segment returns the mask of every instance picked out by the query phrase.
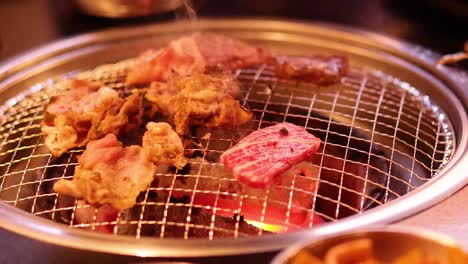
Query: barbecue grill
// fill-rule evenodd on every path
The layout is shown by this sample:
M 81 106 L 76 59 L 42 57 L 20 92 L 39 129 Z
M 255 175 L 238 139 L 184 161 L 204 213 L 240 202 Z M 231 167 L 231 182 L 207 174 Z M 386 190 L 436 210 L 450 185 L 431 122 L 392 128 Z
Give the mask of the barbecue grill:
M 170 187 L 153 186 L 141 194 L 135 207 L 121 213 L 116 221 L 81 223 L 75 222 L 75 213 L 79 206 L 77 201 L 55 194 L 52 189 L 53 183 L 61 178 L 71 178 L 82 149 L 72 150 L 55 159 L 44 145 L 40 128 L 44 106 L 52 96 L 67 89 L 67 78 L 76 77 L 99 81 L 120 91 L 123 96 L 131 91 L 124 83 L 127 70 L 135 61 L 131 59 L 147 48 L 161 47 L 179 36 L 190 33 L 188 24 L 181 22 L 88 34 L 52 44 L 5 63 L 0 69 L 1 108 L 0 131 L 0 200 L 1 226 L 14 232 L 47 242 L 65 246 L 103 252 L 143 256 L 191 257 L 242 254 L 278 250 L 305 236 L 330 234 L 374 223 L 388 223 L 411 215 L 444 199 L 467 183 L 466 169 L 467 131 L 468 127 L 466 111 L 467 97 L 465 90 L 468 80 L 466 73 L 445 67 L 434 67 L 438 55 L 423 48 L 369 33 L 329 25 L 261 20 L 230 19 L 226 20 L 202 20 L 199 25 L 204 30 L 228 35 L 270 48 L 275 53 L 292 55 L 325 54 L 340 54 L 350 57 L 351 71 L 337 85 L 323 87 L 304 82 L 278 79 L 273 75 L 271 64 L 239 70 L 235 73 L 242 86 L 241 104 L 253 112 L 254 118 L 248 125 L 232 129 L 214 128 L 193 130 L 193 140 L 199 144 L 185 149 L 202 153 L 199 159 L 191 159 L 189 172 L 175 171 L 158 172 L 157 177 L 173 183 Z M 233 211 L 233 228 L 217 228 L 215 212 L 227 209 L 219 207 L 203 207 L 192 202 L 198 193 L 210 193 L 218 197 L 227 194 L 218 189 L 203 189 L 199 182 L 208 180 L 221 187 L 220 177 L 207 173 L 220 164 L 215 158 L 250 132 L 279 122 L 289 122 L 302 126 L 322 140 L 322 147 L 314 158 L 321 175 L 310 207 L 305 209 L 322 217 L 328 223 L 303 227 L 293 232 L 273 234 L 261 230 L 270 227 L 261 222 L 251 223 L 263 228 L 255 234 L 246 233 L 239 229 L 242 210 Z M 259 199 L 263 205 L 263 217 L 271 203 L 286 208 L 285 231 L 289 228 L 288 218 L 294 193 L 304 191 L 293 182 L 290 186 L 283 186 L 289 193 L 286 202 L 271 200 L 268 189 L 256 198 L 241 194 L 240 199 Z M 175 190 L 188 194 L 186 200 L 153 199 L 155 192 L 174 192 L 174 183 L 181 177 L 188 177 L 195 182 L 192 188 Z M 194 225 L 192 213 L 200 209 L 213 214 L 207 223 Z M 184 208 L 184 217 L 176 220 L 168 218 L 168 211 Z M 93 232 L 98 226 L 114 226 L 112 235 Z M 178 228 L 178 238 L 173 238 L 166 232 Z M 200 231 L 201 238 L 193 239 L 192 230 Z M 143 91 L 148 87 L 138 86 Z

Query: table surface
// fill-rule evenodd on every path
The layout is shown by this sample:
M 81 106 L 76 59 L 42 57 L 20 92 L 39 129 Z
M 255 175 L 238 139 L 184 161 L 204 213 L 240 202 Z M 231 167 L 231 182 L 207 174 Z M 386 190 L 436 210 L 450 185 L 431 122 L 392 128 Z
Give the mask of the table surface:
M 357 0 L 344 1 L 332 0 L 324 1 L 302 0 L 289 1 L 277 0 L 264 0 L 252 1 L 242 0 L 232 1 L 198 0 L 195 4 L 201 16 L 268 16 L 330 22 L 353 26 L 399 38 L 428 47 L 441 53 L 450 53 L 461 49 L 464 41 L 468 38 L 468 33 L 466 29 L 467 18 L 449 8 L 434 5 L 441 1 Z M 172 20 L 176 16 L 172 13 L 168 13 L 133 19 L 109 19 L 87 16 L 77 11 L 72 1 L 62 0 L 18 0 L 18 1 L 0 1 L 0 56 L 0 60 L 9 58 L 19 53 L 54 40 L 84 32 L 119 26 L 126 26 Z M 79 263 L 86 259 L 92 259 L 92 262 L 101 263 L 111 259 L 113 263 L 124 263 L 136 260 L 131 258 L 116 259 L 111 256 L 60 248 L 24 238 L 0 229 L 0 263 L 61 263 L 66 259 L 68 263 Z M 408 225 L 426 228 L 444 233 L 458 240 L 468 250 L 468 215 L 464 206 L 468 204 L 468 187 L 465 187 L 450 198 L 429 209 L 396 223 L 396 225 Z M 249 256 L 249 262 L 266 263 L 273 255 Z M 238 262 L 240 259 L 232 258 L 229 262 Z M 213 260 L 205 260 L 214 264 Z M 34 30 L 30 29 L 34 24 Z
M 407 225 L 425 228 L 446 234 L 459 241 L 460 244 L 468 251 L 468 212 L 465 206 L 468 206 L 468 185 L 448 199 L 428 209 L 413 216 L 394 224 L 397 225 Z

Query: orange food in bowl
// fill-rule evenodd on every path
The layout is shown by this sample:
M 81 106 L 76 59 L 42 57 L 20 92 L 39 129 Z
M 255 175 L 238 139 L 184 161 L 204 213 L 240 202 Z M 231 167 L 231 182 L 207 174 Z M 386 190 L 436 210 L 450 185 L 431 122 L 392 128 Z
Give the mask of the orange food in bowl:
M 295 264 L 373 264 L 441 264 L 445 262 L 435 257 L 427 255 L 421 249 L 416 248 L 411 249 L 404 254 L 389 262 L 380 260 L 374 255 L 373 241 L 367 238 L 363 238 L 341 243 L 328 249 L 323 258 L 321 259 L 305 250 L 301 251 L 292 259 L 290 263 Z

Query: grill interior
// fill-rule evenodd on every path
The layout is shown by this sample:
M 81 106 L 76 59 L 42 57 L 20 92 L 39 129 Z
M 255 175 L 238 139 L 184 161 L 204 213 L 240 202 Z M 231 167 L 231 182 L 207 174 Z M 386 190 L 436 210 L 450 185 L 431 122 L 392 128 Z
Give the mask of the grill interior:
M 74 199 L 56 194 L 52 189 L 53 183 L 61 178 L 71 178 L 82 149 L 72 150 L 58 158 L 53 158 L 44 145 L 40 127 L 44 106 L 52 96 L 68 88 L 63 80 L 73 76 L 99 81 L 122 92 L 122 97 L 134 88 L 144 91 L 145 87 L 127 87 L 123 82 L 128 67 L 134 61 L 128 60 L 113 64 L 105 65 L 90 71 L 70 74 L 35 85 L 25 92 L 16 96 L 1 107 L 0 138 L 0 200 L 40 217 L 47 218 L 73 227 L 99 231 L 103 227 L 111 228 L 113 235 L 149 236 L 162 238 L 171 237 L 189 238 L 198 237 L 209 239 L 224 237 L 261 236 L 273 227 L 264 221 L 271 205 L 282 209 L 285 214 L 283 223 L 275 223 L 273 230 L 289 231 L 314 226 L 313 220 L 306 226 L 298 226 L 290 220 L 294 197 L 306 193 L 312 200 L 301 210 L 318 215 L 328 222 L 363 212 L 402 196 L 431 180 L 450 158 L 455 144 L 452 126 L 443 111 L 426 96 L 410 85 L 384 73 L 354 69 L 337 85 L 322 87 L 308 83 L 276 79 L 269 65 L 236 71 L 242 90 L 241 103 L 255 114 L 253 120 L 244 126 L 233 129 L 197 129 L 193 131 L 195 145 L 187 145 L 186 150 L 194 152 L 196 157 L 191 159 L 188 168 L 181 171 L 164 168 L 159 169 L 152 187 L 139 195 L 137 204 L 132 208 L 120 213 L 116 221 L 100 221 L 95 209 L 93 221 L 77 224 L 75 212 L 90 206 L 78 204 Z M 289 122 L 302 126 L 322 140 L 322 146 L 312 159 L 321 176 L 312 182 L 317 187 L 312 194 L 295 184 L 306 178 L 297 172 L 288 185 L 278 186 L 287 196 L 280 199 L 271 195 L 273 189 L 235 194 L 224 191 L 224 186 L 236 183 L 234 179 L 221 176 L 223 165 L 217 161 L 222 152 L 251 132 L 278 122 Z M 200 194 L 210 194 L 217 198 L 236 195 L 241 202 L 251 200 L 261 201 L 260 221 L 253 222 L 243 218 L 241 206 L 234 210 L 220 206 L 202 206 L 194 202 Z M 140 139 L 129 137 L 123 137 L 124 143 L 130 144 Z M 173 192 L 184 193 L 183 198 L 173 198 Z M 261 229 L 243 225 L 245 219 Z M 180 187 L 179 180 L 187 183 Z

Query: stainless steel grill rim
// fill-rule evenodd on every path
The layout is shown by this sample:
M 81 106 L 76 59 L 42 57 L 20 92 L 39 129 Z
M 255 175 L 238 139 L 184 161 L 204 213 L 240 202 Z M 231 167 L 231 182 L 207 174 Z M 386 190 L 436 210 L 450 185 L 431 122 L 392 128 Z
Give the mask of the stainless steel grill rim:
M 332 224 L 315 229 L 307 232 L 309 232 L 320 234 L 321 232 L 319 231 L 326 232 L 327 232 L 327 226 L 328 228 L 328 232 L 332 231 L 331 227 L 334 226 L 338 232 L 339 228 L 340 230 L 339 225 L 337 227 L 336 224 Z M 388 82 L 394 85 L 399 85 L 401 89 L 401 87 L 405 87 L 409 90 L 408 91 L 409 94 L 413 93 L 417 93 L 418 91 L 413 89 L 412 87 L 406 84 L 402 83 L 397 80 L 393 80 Z M 296 238 L 302 234 L 307 233 L 303 231 L 302 231 L 295 234 L 291 234 L 281 235 L 281 236 L 285 241 L 288 240 L 288 236 L 290 238 L 296 237 Z M 149 252 L 146 254 L 153 255 L 170 255 L 172 251 L 170 250 L 168 251 L 162 252 L 156 251 L 158 252 Z M 36 118 L 39 111 L 33 112 L 35 111 L 31 111 L 31 113 L 25 113 L 28 114 L 33 114 L 32 118 L 27 119 L 26 122 L 30 122 L 30 123 Z M 444 154 L 444 156 L 441 160 L 446 163 L 448 156 L 446 156 L 451 154 L 451 153 L 445 150 L 441 150 Z M 258 70 L 252 72 L 254 77 L 255 76 L 257 77 L 255 78 L 253 79 L 257 81 L 261 75 Z M 452 144 L 455 145 L 455 142 L 451 142 L 447 141 L 446 145 L 445 143 L 447 149 L 449 149 Z M 365 217 L 366 214 L 368 215 L 372 212 L 370 212 L 359 217 L 361 221 L 366 218 Z M 377 74 L 376 76 L 380 78 L 386 78 L 386 76 L 381 74 Z M 258 238 L 257 241 L 263 240 L 262 241 L 268 240 L 266 238 L 262 237 L 263 238 Z M 423 102 L 426 100 L 425 104 L 426 102 L 429 106 L 430 105 L 432 104 L 425 99 L 423 97 Z M 245 245 L 249 244 L 250 239 L 245 240 L 241 239 L 245 241 Z M 356 116 L 351 116 L 353 117 L 352 122 L 353 126 L 351 127 L 355 127 L 354 124 L 355 121 L 354 117 Z M 351 217 L 350 219 L 340 221 L 340 222 L 344 221 L 348 222 L 349 221 L 353 222 L 352 221 Z M 33 87 L 33 90 L 37 91 L 40 87 Z M 418 126 L 416 127 L 416 131 L 419 131 L 419 126 L 420 122 L 418 122 Z M 418 120 L 422 119 L 421 118 L 421 114 L 418 115 Z M 75 233 L 75 232 L 71 230 L 67 230 L 67 232 Z M 166 248 L 164 246 L 160 245 L 158 245 L 158 247 L 162 248 Z M 436 117 L 444 119 L 443 115 Z M 190 255 L 194 253 L 196 252 L 188 253 L 191 251 L 188 251 L 187 254 Z M 456 153 L 455 155 L 451 162 L 457 157 Z M 377 211 L 383 208 L 377 208 L 379 209 L 374 209 L 374 211 Z M 246 97 L 247 99 L 250 93 L 251 92 L 248 92 Z M 262 122 L 262 118 L 259 123 L 259 127 L 260 126 Z M 289 102 L 291 102 L 292 98 L 290 95 Z M 9 102 L 12 103 L 9 105 L 11 105 L 16 102 L 14 101 Z M 177 255 L 181 256 L 181 252 L 178 252 Z M 409 183 L 408 188 L 413 187 Z M 189 243 L 183 243 L 189 245 L 193 243 L 187 242 Z M 87 235 L 93 236 L 96 234 L 88 234 Z M 21 131 L 19 131 L 24 133 L 27 131 L 25 130 Z M 451 135 L 444 135 L 450 138 Z M 337 98 L 332 101 L 337 102 Z M 234 243 L 236 242 L 231 242 L 225 241 L 228 243 Z M 15 126 L 10 126 L 10 130 L 11 129 Z M 266 109 L 268 105 L 266 103 L 265 108 Z M 430 168 L 431 172 L 433 171 L 433 168 Z M 270 248 L 271 250 L 271 245 L 269 246 L 265 246 Z M 351 136 L 351 132 L 349 136 L 348 138 L 352 137 Z M 440 180 L 441 179 L 437 179 L 433 182 Z M 246 249 L 246 247 L 242 246 L 243 249 Z M 257 246 L 256 249 L 262 248 Z M 437 149 L 435 149 L 434 153 L 436 153 Z M 11 201 L 15 203 L 18 201 L 14 200 L 16 201 Z M 389 204 L 386 205 L 381 207 L 383 207 L 390 205 Z M 338 212 L 339 208 L 338 206 L 337 208 L 337 212 Z M 200 252 L 198 252 L 197 255 L 200 255 Z M 226 255 L 226 252 L 221 253 Z M 417 190 L 416 189 L 415 193 L 419 191 Z M 243 75 L 239 73 L 241 77 Z M 365 76 L 366 79 L 369 76 Z M 21 100 L 17 100 L 15 101 L 20 101 L 21 103 Z M 266 112 L 262 112 L 262 116 L 264 113 Z M 106 248 L 102 248 L 103 251 Z M 358 87 L 360 87 L 359 84 L 358 82 Z M 386 199 L 388 194 L 387 192 L 386 197 Z M 225 247 L 223 250 L 226 251 Z M 210 253 L 216 252 L 214 251 L 209 253 L 212 254 Z M 285 119 L 286 117 L 288 115 L 285 115 Z M 136 251 L 131 251 L 133 252 L 132 254 Z M 373 221 L 375 220 L 371 220 L 369 221 Z M 342 227 L 343 229 L 343 225 L 341 225 Z M 145 238 L 141 238 L 142 240 Z M 347 80 L 343 81 L 346 82 Z M 410 195 L 413 194 L 412 192 Z M 167 239 L 163 240 L 166 241 Z M 316 100 L 316 98 L 313 99 Z M 439 168 L 435 169 L 438 170 L 438 169 Z M 423 176 L 422 179 L 424 179 Z M 51 226 L 50 222 L 48 225 L 50 224 Z M 170 244 L 170 242 L 167 243 Z M 200 246 L 202 246 L 201 243 Z M 19 195 L 19 190 L 18 193 Z M 256 240 L 251 240 L 254 241 Z M 143 248 L 145 247 L 140 247 Z
M 321 179 L 317 183 L 325 183 L 339 187 L 339 191 L 346 190 L 362 197 L 360 208 L 354 208 L 347 203 L 343 203 L 339 193 L 336 199 L 324 196 L 315 192 L 314 197 L 336 203 L 335 215 L 325 215 L 319 212 L 314 212 L 328 220 L 334 221 L 338 219 L 341 207 L 345 207 L 355 213 L 362 213 L 365 199 L 380 205 L 387 202 L 389 196 L 400 197 L 401 193 L 396 192 L 390 185 L 390 181 L 399 181 L 408 192 L 429 180 L 448 160 L 452 152 L 453 145 L 451 127 L 446 121 L 443 114 L 438 109 L 422 108 L 417 114 L 416 107 L 414 114 L 418 116 L 417 126 L 408 123 L 403 116 L 413 111 L 402 111 L 403 107 L 413 107 L 405 102 L 406 92 L 411 96 L 432 107 L 431 103 L 419 95 L 417 90 L 391 77 L 381 73 L 371 74 L 355 70 L 341 82 L 345 89 L 341 89 L 334 92 L 329 91 L 314 93 L 312 97 L 293 95 L 301 92 L 301 86 L 305 87 L 303 92 L 314 88 L 313 86 L 299 83 L 292 87 L 290 82 L 278 81 L 265 65 L 255 69 L 237 71 L 238 77 L 247 89 L 245 98 L 241 101 L 244 105 L 257 103 L 264 106 L 259 108 L 253 107 L 251 110 L 260 117 L 257 128 L 267 125 L 272 124 L 272 120 L 267 120 L 267 116 L 283 116 L 280 121 L 288 121 L 289 117 L 305 119 L 305 127 L 313 133 L 325 132 L 324 150 L 327 144 L 346 149 L 344 158 L 334 157 L 340 161 L 367 166 L 365 185 L 374 185 L 386 192 L 382 201 L 359 191 L 348 187 Z M 4 114 L 7 120 L 13 118 L 13 123 L 20 123 L 27 122 L 27 126 L 14 129 L 15 125 L 5 126 L 2 130 L 8 130 L 1 145 L 16 144 L 16 148 L 7 148 L 5 152 L 0 152 L 0 157 L 13 153 L 10 161 L 0 164 L 0 169 L 5 167 L 0 188 L 2 193 L 17 189 L 17 193 L 12 200 L 7 200 L 3 194 L 4 201 L 15 206 L 32 200 L 31 205 L 21 206 L 26 210 L 38 216 L 47 216 L 52 219 L 56 219 L 56 215 L 72 211 L 69 223 L 70 227 L 90 227 L 93 231 L 96 226 L 106 226 L 110 224 L 129 225 L 137 225 L 135 236 L 139 239 L 142 225 L 162 225 L 160 237 L 165 238 L 164 229 L 165 225 L 184 226 L 186 230 L 183 238 L 188 238 L 189 228 L 209 228 L 202 225 L 195 225 L 188 222 L 184 224 L 167 220 L 167 211 L 169 207 L 186 205 L 167 202 L 147 202 L 149 191 L 173 191 L 173 185 L 168 189 L 161 187 L 148 189 L 144 196 L 144 200 L 136 204 L 142 208 L 139 219 L 128 221 L 120 218 L 113 222 L 72 223 L 75 216 L 74 212 L 83 206 L 74 205 L 65 207 L 60 205 L 57 194 L 50 192 L 43 193 L 41 184 L 50 183 L 58 179 L 57 177 L 47 177 L 47 171 L 52 167 L 64 167 L 63 173 L 59 178 L 71 178 L 72 174 L 66 173 L 68 167 L 77 165 L 71 158 L 80 154 L 83 150 L 72 150 L 70 155 L 62 162 L 57 162 L 44 148 L 41 138 L 41 132 L 33 133 L 27 133 L 39 127 L 39 123 L 42 119 L 41 110 L 50 97 L 50 93 L 56 94 L 67 88 L 64 81 L 50 82 L 39 84 L 33 87 L 31 95 L 19 97 L 17 105 L 9 104 L 8 112 Z M 378 121 L 379 115 L 389 119 L 395 119 L 397 128 L 400 122 L 415 130 L 416 135 L 425 133 L 432 144 L 422 139 L 419 140 L 422 144 L 432 148 L 432 153 L 425 153 L 423 149 L 414 147 L 413 157 L 394 147 L 397 140 L 399 144 L 410 146 L 407 142 L 396 137 L 397 131 L 411 136 L 411 132 L 401 129 L 395 129 L 392 144 L 388 146 L 380 142 L 353 136 L 350 129 L 349 135 L 344 135 L 339 131 L 330 131 L 330 125 L 340 123 L 332 119 L 332 115 L 347 116 L 335 108 L 339 107 L 348 108 L 354 112 L 349 127 L 360 130 L 369 132 L 373 135 L 383 133 L 375 130 L 377 124 L 392 128 L 391 125 Z M 82 78 L 103 81 L 118 90 L 125 86 L 120 81 L 125 74 L 125 65 L 130 65 L 133 61 L 126 61 L 121 63 L 103 66 L 89 72 L 78 74 L 77 78 Z M 380 156 L 349 145 L 351 139 L 357 142 L 365 141 L 376 146 L 389 149 L 390 157 Z M 372 120 L 356 116 L 359 103 L 365 107 L 373 104 L 365 101 L 373 98 L 374 94 L 380 94 L 375 114 L 364 109 L 358 109 L 376 117 Z M 212 165 L 207 162 L 192 162 L 191 165 L 200 165 L 200 170 L 195 174 L 189 174 L 184 177 L 194 177 L 198 183 L 199 178 L 211 179 L 216 182 L 219 177 L 202 173 L 202 166 L 223 166 L 219 164 Z M 148 219 L 144 215 L 147 205 L 163 207 L 165 217 L 160 220 Z M 221 154 L 221 151 L 209 147 L 211 141 L 226 141 L 230 146 L 234 143 L 232 138 L 225 137 L 230 134 L 225 132 L 219 137 L 208 137 L 205 147 L 207 150 Z M 384 183 L 379 183 L 368 178 L 369 168 L 379 170 L 388 180 Z M 367 164 L 345 158 L 348 151 L 358 151 L 363 155 L 368 155 Z M 387 172 L 370 164 L 371 157 L 381 159 L 391 164 Z M 179 189 L 178 191 L 191 193 L 191 199 L 198 193 L 211 193 L 219 197 L 219 191 L 195 189 Z M 329 134 L 348 137 L 348 143 L 344 146 L 332 141 L 326 141 Z M 400 178 L 392 174 L 392 166 L 401 168 L 411 175 L 409 179 Z M 210 239 L 212 239 L 214 230 L 231 233 L 236 237 L 243 234 L 236 230 L 216 229 L 213 221 L 210 226 Z M 405 155 L 412 163 L 408 168 L 393 159 L 393 155 Z M 331 112 L 328 122 L 310 115 L 317 112 Z M 54 200 L 49 206 L 37 207 L 37 200 L 50 197 Z M 309 120 L 318 120 L 325 123 L 327 130 L 308 125 Z M 430 157 L 430 167 L 416 158 L 416 153 Z M 4 185 L 10 177 L 14 177 L 21 173 L 20 183 Z M 367 128 L 356 125 L 358 120 L 374 123 L 371 131 Z M 37 185 L 36 191 L 28 195 L 23 193 L 21 189 Z M 307 115 L 287 113 L 293 109 L 307 109 Z M 263 216 L 264 218 L 268 193 L 264 198 L 244 195 L 245 199 L 254 198 L 264 199 Z M 415 167 L 416 162 L 423 170 L 427 170 L 427 175 L 417 175 Z M 31 155 L 17 158 L 16 154 L 31 148 Z M 33 109 L 34 116 L 27 118 L 18 117 L 18 115 L 29 115 L 29 108 L 21 112 L 26 106 Z M 40 167 L 35 167 L 29 163 L 38 158 L 48 161 L 40 163 Z M 41 175 L 25 181 L 25 175 L 30 172 L 36 172 Z M 272 106 L 280 106 L 286 109 L 283 113 L 273 110 L 267 110 Z M 291 194 L 302 186 L 284 186 Z M 431 136 L 430 131 L 434 126 L 429 122 L 437 122 L 437 133 Z M 26 168 L 19 171 L 11 169 L 26 162 Z M 359 177 L 344 170 L 344 164 L 341 172 L 348 177 Z M 23 137 L 7 140 L 10 135 L 15 135 L 21 132 Z M 175 178 L 173 174 L 160 173 L 159 177 Z M 24 145 L 25 137 L 35 142 L 31 145 Z M 256 96 L 266 96 L 266 103 L 258 99 L 252 99 Z M 413 176 L 421 181 L 414 186 L 411 181 Z M 378 112 L 380 108 L 387 108 L 387 114 Z M 322 150 L 320 154 L 326 157 L 333 157 Z M 354 106 L 345 103 L 354 103 L 354 96 L 359 97 Z M 363 91 L 367 92 L 367 99 L 361 99 Z M 333 102 L 331 110 L 327 110 L 326 105 Z M 227 210 L 214 206 L 213 211 Z M 287 206 L 289 215 L 291 206 L 291 198 Z M 392 112 L 390 108 L 394 103 L 397 110 Z M 328 168 L 324 163 L 319 166 L 332 170 L 337 168 Z M 429 119 L 427 111 L 435 110 L 428 114 L 434 119 Z M 113 232 L 118 235 L 118 225 Z M 310 105 L 300 106 L 301 101 Z M 403 96 L 399 96 L 399 90 L 403 90 Z M 393 97 L 402 97 L 394 102 Z M 190 204 L 189 213 L 190 217 L 190 208 L 198 206 Z M 284 98 L 285 102 L 274 102 Z M 267 89 L 268 93 L 264 93 L 262 87 Z M 407 116 L 412 122 L 413 116 Z M 419 141 L 414 139 L 416 147 Z M 39 149 L 40 155 L 34 154 Z M 256 130 L 255 126 L 248 131 Z M 390 96 L 385 95 L 386 90 Z M 409 102 L 418 103 L 414 100 Z M 434 163 L 439 164 L 434 167 Z M 272 201 L 277 203 L 281 201 Z

